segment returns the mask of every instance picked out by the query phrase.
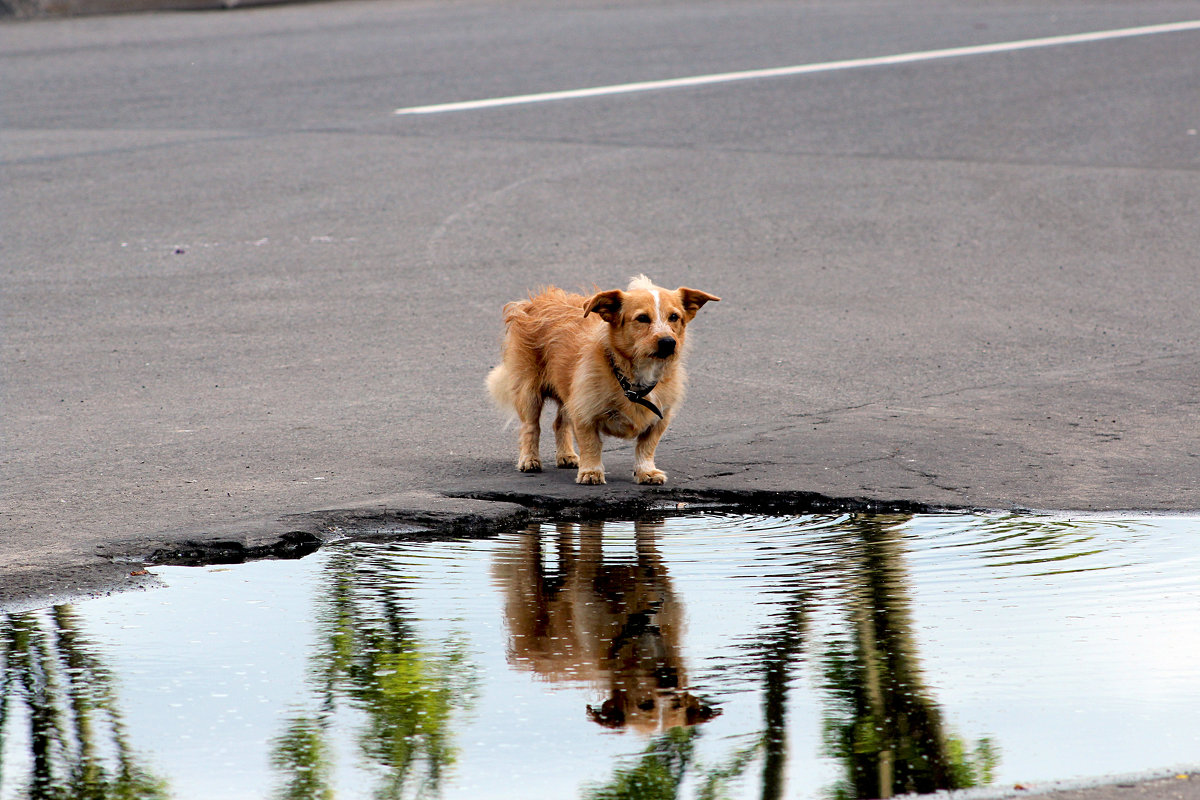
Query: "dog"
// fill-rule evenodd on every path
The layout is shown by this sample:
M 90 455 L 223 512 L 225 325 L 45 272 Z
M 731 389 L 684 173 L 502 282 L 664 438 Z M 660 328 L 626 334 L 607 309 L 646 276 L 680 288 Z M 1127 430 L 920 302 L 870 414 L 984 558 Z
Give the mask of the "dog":
M 721 299 L 706 292 L 683 287 L 671 291 L 654 285 L 648 277 L 639 275 L 623 290 L 600 291 L 588 297 L 551 287 L 527 300 L 507 303 L 502 310 L 506 329 L 501 363 L 488 374 L 487 387 L 496 405 L 514 412 L 520 423 L 517 468 L 523 472 L 538 472 L 543 468 L 539 453 L 540 419 L 545 399 L 553 399 L 559 404 L 554 423 L 557 467 L 577 468 L 576 483 L 593 485 L 605 483 L 601 435 L 636 440 L 634 478 L 637 484 L 664 484 L 667 476 L 654 463 L 655 448 L 684 397 L 686 376 L 684 366 L 686 328 L 702 306 Z
M 558 523 L 552 529 L 536 524 L 497 551 L 493 574 L 504 593 L 509 663 L 550 682 L 587 683 L 602 696 L 599 705 L 587 705 L 588 718 L 605 727 L 655 734 L 680 726 L 701 724 L 721 714 L 721 709 L 694 693 L 688 684 L 684 643 L 685 615 L 682 601 L 677 595 L 658 544 L 661 521 L 640 520 L 633 523 L 636 557 L 623 557 L 604 548 L 605 528 L 604 522 Z

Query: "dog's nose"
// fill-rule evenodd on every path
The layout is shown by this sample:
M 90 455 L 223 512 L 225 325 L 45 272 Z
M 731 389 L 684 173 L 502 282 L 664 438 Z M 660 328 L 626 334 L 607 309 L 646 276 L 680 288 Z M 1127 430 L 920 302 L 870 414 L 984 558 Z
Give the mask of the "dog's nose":
M 676 340 L 671 337 L 663 337 L 658 340 L 657 345 L 657 350 L 655 355 L 660 358 L 664 358 L 673 355 L 676 349 Z

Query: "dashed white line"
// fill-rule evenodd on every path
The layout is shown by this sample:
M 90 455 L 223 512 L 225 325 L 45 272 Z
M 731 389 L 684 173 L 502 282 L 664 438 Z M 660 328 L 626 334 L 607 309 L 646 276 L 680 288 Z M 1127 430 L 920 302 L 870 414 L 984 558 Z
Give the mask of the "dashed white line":
M 894 65 L 950 58 L 1007 52 L 1046 47 L 1186 31 L 1200 30 L 1200 20 L 1178 22 L 995 43 L 808 64 L 611 85 L 606 86 L 400 108 L 392 112 L 397 115 L 414 115 L 453 112 L 639 92 L 692 87 L 729 82 L 782 77 L 859 68 Z

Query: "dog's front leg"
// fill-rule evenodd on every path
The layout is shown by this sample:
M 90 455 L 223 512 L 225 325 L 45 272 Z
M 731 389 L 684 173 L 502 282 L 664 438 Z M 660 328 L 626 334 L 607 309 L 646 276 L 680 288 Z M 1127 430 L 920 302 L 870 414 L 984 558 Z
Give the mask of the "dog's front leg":
M 599 428 L 595 423 L 588 424 L 576 424 L 575 433 L 580 452 L 579 459 L 579 468 L 576 479 L 578 484 L 606 484 L 602 459 L 602 445 Z
M 654 454 L 658 443 L 666 429 L 668 424 L 667 420 L 662 420 L 649 428 L 638 437 L 635 449 L 635 459 L 634 472 L 635 482 L 639 484 L 663 484 L 666 480 L 666 473 L 656 468 L 654 461 Z

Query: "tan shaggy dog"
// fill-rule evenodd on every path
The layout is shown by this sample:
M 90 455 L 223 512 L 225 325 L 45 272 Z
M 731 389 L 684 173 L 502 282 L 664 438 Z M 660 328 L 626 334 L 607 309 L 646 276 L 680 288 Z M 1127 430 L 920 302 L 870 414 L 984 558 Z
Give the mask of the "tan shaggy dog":
M 551 287 L 525 301 L 510 302 L 502 309 L 506 328 L 501 364 L 490 372 L 486 384 L 497 405 L 514 411 L 521 424 L 517 468 L 525 473 L 542 470 L 539 453 L 540 419 L 545 398 L 555 399 L 559 407 L 554 423 L 557 467 L 578 467 L 577 484 L 605 484 L 601 435 L 636 439 L 634 477 L 639 484 L 663 484 L 667 475 L 655 466 L 653 453 L 683 398 L 686 378 L 683 365 L 686 326 L 705 303 L 720 300 L 711 294 L 683 287 L 672 291 L 656 286 L 643 275 L 633 278 L 626 290 L 603 291 L 587 297 Z

